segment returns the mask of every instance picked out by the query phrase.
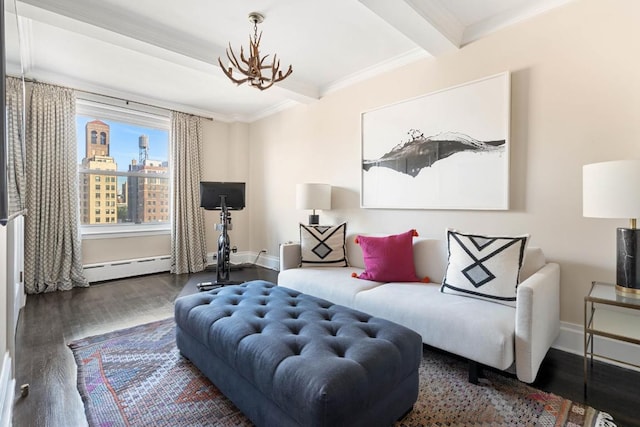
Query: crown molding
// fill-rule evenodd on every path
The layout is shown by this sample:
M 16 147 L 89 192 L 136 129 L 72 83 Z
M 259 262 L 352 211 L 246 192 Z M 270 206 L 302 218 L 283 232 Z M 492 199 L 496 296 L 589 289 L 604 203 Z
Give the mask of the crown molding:
M 537 16 L 555 8 L 563 6 L 577 0 L 540 0 L 538 1 L 529 3 L 521 7 L 507 11 L 466 27 L 462 37 L 461 45 L 468 44 L 499 30 Z

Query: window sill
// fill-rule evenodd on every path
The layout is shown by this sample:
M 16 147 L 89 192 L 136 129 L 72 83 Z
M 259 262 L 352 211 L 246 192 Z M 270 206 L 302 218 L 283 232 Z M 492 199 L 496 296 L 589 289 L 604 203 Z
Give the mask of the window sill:
M 82 240 L 121 238 L 141 237 L 159 235 L 169 235 L 171 231 L 169 224 L 149 225 L 133 225 L 107 226 L 81 226 L 81 236 Z

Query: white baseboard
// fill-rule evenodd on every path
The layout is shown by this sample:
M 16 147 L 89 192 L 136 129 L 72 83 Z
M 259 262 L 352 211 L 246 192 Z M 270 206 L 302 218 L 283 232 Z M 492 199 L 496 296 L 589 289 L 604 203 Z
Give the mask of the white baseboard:
M 86 278 L 90 283 L 136 276 L 155 273 L 170 271 L 170 255 L 153 257 L 136 259 L 122 260 L 93 264 L 83 265 L 84 273 Z
M 278 270 L 279 266 L 279 257 L 272 256 L 268 255 L 260 254 L 256 263 L 257 265 L 273 270 Z M 255 259 L 255 255 L 253 259 L 251 260 Z
M 170 270 L 170 255 L 136 259 L 114 261 L 92 264 L 88 264 L 83 266 L 85 276 L 90 283 L 136 276 L 155 273 L 165 272 Z M 253 263 L 266 268 L 277 270 L 279 263 L 279 258 L 272 256 L 247 251 L 234 253 L 230 254 L 230 261 L 234 264 Z M 215 265 L 217 253 L 207 253 L 207 258 L 209 265 Z
M 619 360 L 640 366 L 640 353 L 637 345 L 604 337 L 595 336 L 594 339 L 594 352 L 610 358 Z M 566 322 L 561 322 L 561 327 L 560 334 L 552 346 L 553 348 L 582 356 L 584 356 L 584 330 L 582 325 L 574 324 Z M 618 366 L 633 370 L 640 371 L 640 368 L 635 367 L 594 356 L 595 359 Z
M 279 258 L 277 257 L 263 254 L 259 254 L 254 252 L 244 251 L 245 252 L 230 253 L 230 262 L 233 264 L 252 264 L 255 262 L 256 265 L 273 270 L 277 270 L 279 266 Z M 207 254 L 207 258 L 209 265 L 216 265 L 217 253 L 211 252 Z
M 9 352 L 6 352 L 2 364 L 2 370 L 0 373 L 0 396 L 4 396 L 0 404 L 0 427 L 9 427 L 12 425 L 13 405 L 15 390 L 15 380 L 12 373 L 12 360 Z

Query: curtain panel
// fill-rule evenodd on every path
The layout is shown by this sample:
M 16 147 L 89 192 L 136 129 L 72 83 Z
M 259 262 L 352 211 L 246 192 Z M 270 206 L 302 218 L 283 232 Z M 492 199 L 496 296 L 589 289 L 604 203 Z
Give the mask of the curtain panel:
M 201 179 L 202 132 L 200 118 L 195 116 L 177 112 L 172 112 L 170 142 L 171 147 L 172 189 L 173 194 L 171 240 L 171 272 L 176 274 L 191 273 L 204 270 L 207 264 L 204 216 L 200 204 L 199 184 Z
M 6 92 L 5 96 L 6 102 L 7 134 L 7 178 L 8 200 L 8 213 L 10 217 L 23 213 L 25 206 L 25 181 L 24 158 L 25 154 L 24 145 L 25 138 L 24 115 L 24 86 L 22 80 L 14 77 L 6 77 Z
M 79 225 L 78 178 L 75 103 L 75 95 L 72 90 L 44 84 L 36 83 L 32 88 L 28 118 L 26 145 L 26 203 L 27 213 L 25 223 L 25 289 L 27 293 L 38 293 L 69 289 L 89 285 L 83 274 Z

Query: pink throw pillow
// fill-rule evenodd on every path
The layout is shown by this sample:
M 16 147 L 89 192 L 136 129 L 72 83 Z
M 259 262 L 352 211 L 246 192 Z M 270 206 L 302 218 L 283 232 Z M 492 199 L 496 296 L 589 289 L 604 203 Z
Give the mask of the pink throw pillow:
M 420 282 L 422 280 L 416 276 L 413 253 L 413 237 L 418 235 L 415 230 L 411 230 L 405 233 L 383 237 L 357 236 L 356 241 L 361 247 L 364 257 L 365 271 L 357 277 L 361 279 L 383 282 Z

